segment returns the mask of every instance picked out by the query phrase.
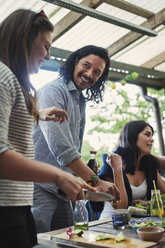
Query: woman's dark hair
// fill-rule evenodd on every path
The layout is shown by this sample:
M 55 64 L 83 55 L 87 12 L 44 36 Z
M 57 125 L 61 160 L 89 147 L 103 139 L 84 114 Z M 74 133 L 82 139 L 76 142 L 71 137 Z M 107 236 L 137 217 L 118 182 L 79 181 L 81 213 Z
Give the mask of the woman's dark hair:
M 46 31 L 53 31 L 53 26 L 46 16 L 43 11 L 39 13 L 26 9 L 18 9 L 12 13 L 1 23 L 0 28 L 0 60 L 9 67 L 16 76 L 22 88 L 24 94 L 28 109 L 30 114 L 33 114 L 36 118 L 38 115 L 36 100 L 36 92 L 29 79 L 30 70 L 29 59 L 31 50 L 35 40 L 38 37 L 39 33 L 42 33 Z
M 86 89 L 86 101 L 95 101 L 96 103 L 100 103 L 98 102 L 103 100 L 102 99 L 104 91 L 104 87 L 105 83 L 108 78 L 108 74 L 110 65 L 110 61 L 107 50 L 101 47 L 98 47 L 93 45 L 89 45 L 84 47 L 83 47 L 72 53 L 60 68 L 59 70 L 60 74 L 60 76 L 64 77 L 65 82 L 68 83 L 70 79 L 71 80 L 74 81 L 73 76 L 76 62 L 85 57 L 91 54 L 98 56 L 105 60 L 106 65 L 103 73 L 95 85 Z
M 153 136 L 154 132 L 153 127 L 149 124 L 143 120 L 134 120 L 136 121 L 131 121 L 125 124 L 120 133 L 119 140 L 118 149 L 117 147 L 116 153 L 117 153 L 122 156 L 125 166 L 126 173 L 134 174 L 136 167 L 136 165 L 139 160 L 140 151 L 136 144 L 137 144 L 138 136 L 140 132 L 142 132 L 148 125 L 151 129 L 152 133 Z M 143 156 L 140 161 L 140 165 L 139 169 L 141 169 L 145 170 L 145 166 L 143 162 L 143 160 L 146 161 L 146 157 L 147 157 L 151 160 L 155 158 L 151 155 L 145 155 L 147 156 Z

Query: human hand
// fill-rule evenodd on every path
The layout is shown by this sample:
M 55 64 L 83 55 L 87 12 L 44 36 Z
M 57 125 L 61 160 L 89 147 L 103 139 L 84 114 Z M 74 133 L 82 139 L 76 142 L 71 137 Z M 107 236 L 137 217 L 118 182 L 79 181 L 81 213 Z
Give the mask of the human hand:
M 120 193 L 118 189 L 114 183 L 109 183 L 111 182 L 104 181 L 100 179 L 98 179 L 98 181 L 95 187 L 97 190 L 98 191 L 107 193 L 111 194 L 115 197 L 115 201 L 119 201 L 120 199 Z
M 59 121 L 61 123 L 65 121 L 66 120 L 68 120 L 68 115 L 66 111 L 58 108 L 54 106 L 49 108 L 44 109 L 39 112 L 40 118 L 40 120 L 45 121 L 52 121 L 57 122 Z
M 59 191 L 60 195 L 64 198 L 68 200 L 74 201 L 82 199 L 86 198 L 85 197 L 83 189 L 86 189 L 90 191 L 96 192 L 96 189 L 93 187 L 87 184 L 82 178 L 74 176 L 72 174 L 65 172 L 64 172 L 62 184 L 59 185 L 60 189 Z M 58 183 L 57 184 L 58 186 Z
M 122 157 L 120 155 L 113 153 L 109 155 L 107 161 L 107 162 L 111 167 L 113 170 L 122 169 Z

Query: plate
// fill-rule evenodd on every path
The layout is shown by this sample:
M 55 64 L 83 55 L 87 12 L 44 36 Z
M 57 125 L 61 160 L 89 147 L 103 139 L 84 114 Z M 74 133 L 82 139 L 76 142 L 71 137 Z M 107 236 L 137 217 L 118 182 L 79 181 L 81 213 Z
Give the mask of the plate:
M 144 217 L 146 218 L 142 218 L 131 220 L 127 223 L 132 227 L 132 228 L 135 233 L 137 233 L 137 228 L 140 228 L 133 225 L 136 223 L 139 224 L 143 222 L 146 222 L 144 223 L 151 221 L 155 222 L 153 224 L 153 226 L 157 226 L 156 224 L 161 222 L 163 219 L 165 222 L 165 218 L 153 217 Z M 165 225 L 161 226 L 161 227 L 165 228 Z

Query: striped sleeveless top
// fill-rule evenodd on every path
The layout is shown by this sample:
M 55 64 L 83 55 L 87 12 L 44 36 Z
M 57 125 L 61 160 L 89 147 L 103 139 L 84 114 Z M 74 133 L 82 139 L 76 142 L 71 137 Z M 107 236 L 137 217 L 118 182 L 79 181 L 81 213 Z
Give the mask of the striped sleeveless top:
M 8 150 L 13 150 L 25 156 L 30 159 L 34 159 L 34 152 L 32 134 L 32 125 L 33 117 L 29 113 L 25 103 L 23 92 L 17 79 L 10 69 L 4 64 L 0 61 L 0 155 Z M 33 183 L 29 182 L 16 181 L 3 179 L 2 180 L 0 176 L 0 206 L 25 206 L 32 205 L 33 195 Z

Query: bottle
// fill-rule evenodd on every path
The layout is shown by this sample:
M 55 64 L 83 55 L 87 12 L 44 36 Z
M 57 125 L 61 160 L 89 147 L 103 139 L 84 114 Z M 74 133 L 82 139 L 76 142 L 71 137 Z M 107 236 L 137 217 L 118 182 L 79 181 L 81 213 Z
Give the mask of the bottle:
M 98 167 L 96 161 L 96 157 L 95 159 L 97 152 L 95 151 L 90 151 L 90 158 L 87 164 L 88 167 L 92 170 L 93 170 L 96 175 L 97 175 L 97 173 Z
M 160 193 L 160 190 L 151 190 L 151 195 L 150 208 L 151 216 L 154 217 L 152 216 L 157 216 L 162 218 L 164 212 L 163 208 L 163 204 Z
M 86 207 L 85 200 L 77 200 L 76 202 L 75 200 L 74 213 L 73 211 L 74 223 L 74 228 L 75 230 L 78 229 L 83 231 L 88 230 L 88 225 L 89 221 L 88 212 Z

